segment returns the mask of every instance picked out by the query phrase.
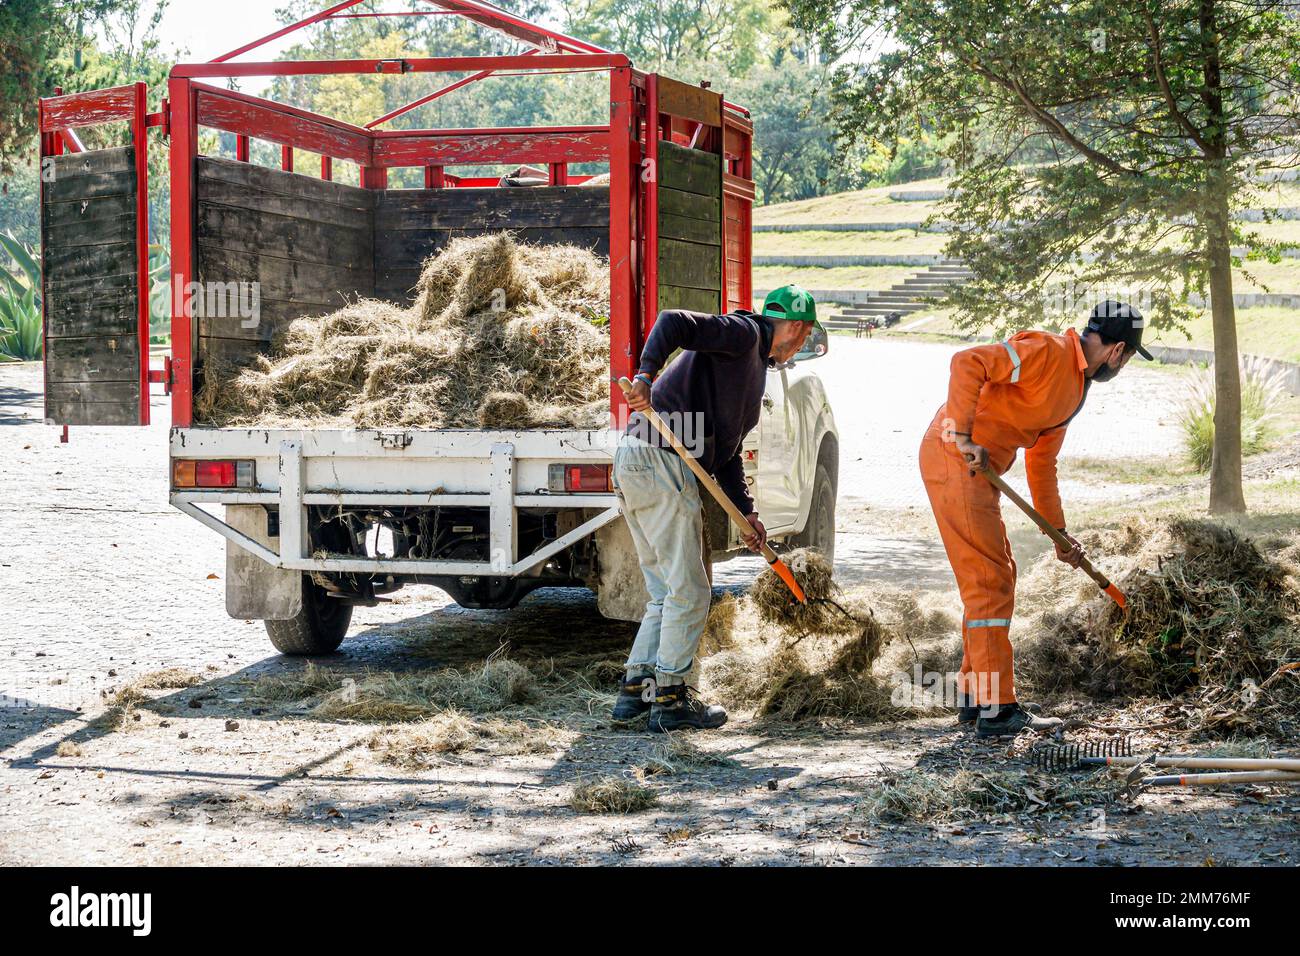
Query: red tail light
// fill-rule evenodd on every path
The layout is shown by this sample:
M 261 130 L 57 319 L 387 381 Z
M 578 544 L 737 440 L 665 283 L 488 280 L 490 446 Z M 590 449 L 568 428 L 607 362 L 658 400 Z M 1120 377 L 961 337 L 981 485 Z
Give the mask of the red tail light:
M 549 467 L 548 482 L 550 490 L 574 493 L 605 493 L 612 490 L 612 466 L 603 464 L 585 464 L 575 465 L 553 464 Z
M 254 462 L 245 460 L 206 460 L 178 459 L 173 462 L 172 485 L 176 488 L 254 488 Z

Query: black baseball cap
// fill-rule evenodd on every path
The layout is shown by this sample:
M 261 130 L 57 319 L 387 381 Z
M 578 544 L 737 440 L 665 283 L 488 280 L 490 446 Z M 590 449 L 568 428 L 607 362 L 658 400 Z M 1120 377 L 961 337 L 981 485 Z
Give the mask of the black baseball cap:
M 1153 360 L 1153 355 L 1141 345 L 1142 332 L 1145 322 L 1140 312 L 1129 304 L 1113 300 L 1107 300 L 1094 307 L 1087 325 L 1088 330 L 1095 332 L 1112 341 L 1123 341 L 1127 348 L 1134 350 L 1146 360 Z

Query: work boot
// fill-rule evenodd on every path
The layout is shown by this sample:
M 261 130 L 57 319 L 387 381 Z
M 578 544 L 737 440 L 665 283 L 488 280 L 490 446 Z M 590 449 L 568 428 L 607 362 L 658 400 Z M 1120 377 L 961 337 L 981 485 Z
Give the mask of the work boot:
M 640 677 L 620 682 L 619 692 L 612 713 L 613 720 L 628 721 L 638 718 L 651 709 L 651 700 L 655 691 L 655 681 L 651 675 L 644 675 Z
M 658 687 L 649 719 L 649 730 L 663 732 L 689 728 L 700 729 L 715 729 L 726 723 L 728 714 L 722 707 L 705 703 L 694 690 L 683 684 Z
M 1019 703 L 1010 703 L 1002 706 L 994 717 L 978 717 L 976 723 L 976 737 L 981 738 L 1001 738 L 1014 737 L 1026 729 L 1041 733 L 1057 732 L 1065 724 L 1060 718 L 1046 718 L 1038 716 Z
M 963 695 L 958 698 L 960 702 L 957 711 L 957 724 L 963 727 L 974 726 L 984 708 L 971 702 L 969 697 Z M 1021 702 L 1019 706 L 1024 710 L 1035 715 L 1041 713 L 1041 705 L 1031 702 Z

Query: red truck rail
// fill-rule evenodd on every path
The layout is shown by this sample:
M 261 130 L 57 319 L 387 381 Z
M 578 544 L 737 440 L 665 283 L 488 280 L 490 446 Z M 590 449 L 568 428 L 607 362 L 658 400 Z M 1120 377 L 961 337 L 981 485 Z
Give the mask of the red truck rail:
M 201 129 L 233 134 L 236 160 L 248 163 L 254 139 L 278 145 L 283 170 L 314 176 L 318 171 L 294 164 L 297 152 L 319 154 L 319 179 L 333 180 L 338 162 L 355 163 L 362 189 L 387 190 L 390 169 L 421 168 L 426 189 L 471 189 L 498 185 L 498 178 L 451 175 L 448 167 L 530 165 L 545 168 L 551 185 L 575 185 L 588 177 L 570 175 L 572 164 L 607 163 L 609 176 L 609 256 L 611 279 L 611 407 L 618 411 L 624 401 L 616 379 L 634 373 L 643 342 L 661 305 L 748 307 L 751 302 L 750 212 L 752 201 L 752 126 L 746 113 L 712 90 L 634 69 L 627 57 L 521 19 L 478 0 L 423 0 L 430 7 L 403 15 L 460 15 L 534 46 L 526 53 L 505 56 L 251 62 L 233 61 L 269 41 L 328 19 L 361 16 L 346 12 L 361 0 L 347 0 L 206 63 L 177 65 L 172 71 L 161 113 L 145 119 L 142 84 L 121 105 L 132 119 L 133 139 L 143 159 L 145 126 L 162 125 L 170 140 L 171 264 L 173 288 L 186 289 L 197 279 L 195 179 Z M 379 128 L 390 120 L 465 85 L 503 75 L 561 73 L 599 71 L 609 73 L 609 124 L 520 128 L 391 130 Z M 393 75 L 419 72 L 469 74 L 363 126 L 207 83 L 235 77 L 352 74 Z M 196 320 L 181 302 L 174 302 L 171 329 L 172 351 L 169 376 L 174 427 L 193 424 Z M 663 185 L 660 172 L 672 166 L 684 179 L 697 174 L 701 160 L 708 176 L 716 166 L 717 232 L 699 247 L 699 222 L 684 220 L 672 210 L 674 184 Z M 111 91 L 96 91 L 42 101 L 42 152 L 63 150 L 72 129 L 103 100 L 118 108 Z M 141 381 L 146 383 L 138 423 L 148 423 L 147 271 L 141 265 Z M 716 247 L 719 261 L 694 280 L 682 275 L 700 267 L 692 249 Z M 137 163 L 143 201 L 145 163 Z M 141 243 L 146 215 L 139 214 Z

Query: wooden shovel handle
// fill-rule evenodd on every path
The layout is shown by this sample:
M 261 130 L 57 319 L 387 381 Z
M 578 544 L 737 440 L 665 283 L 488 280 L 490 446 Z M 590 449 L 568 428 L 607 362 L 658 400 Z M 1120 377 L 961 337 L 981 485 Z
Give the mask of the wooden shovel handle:
M 1075 547 L 1069 539 L 1049 522 L 995 472 L 990 468 L 985 468 L 982 473 L 999 491 L 1012 501 L 1060 548 L 1066 552 Z M 1081 561 L 1079 567 L 1087 574 L 1122 608 L 1126 606 L 1126 598 L 1122 593 L 1107 577 L 1097 570 L 1085 556 Z
M 652 407 L 640 412 L 683 460 L 702 485 L 724 510 L 738 528 L 746 535 L 754 534 L 754 529 L 748 519 L 723 491 L 685 447 Z M 769 544 L 764 543 L 761 552 L 772 568 L 782 579 L 801 603 L 806 603 L 806 596 L 788 568 Z M 630 394 L 633 384 L 628 378 L 622 377 L 617 381 L 625 395 Z

